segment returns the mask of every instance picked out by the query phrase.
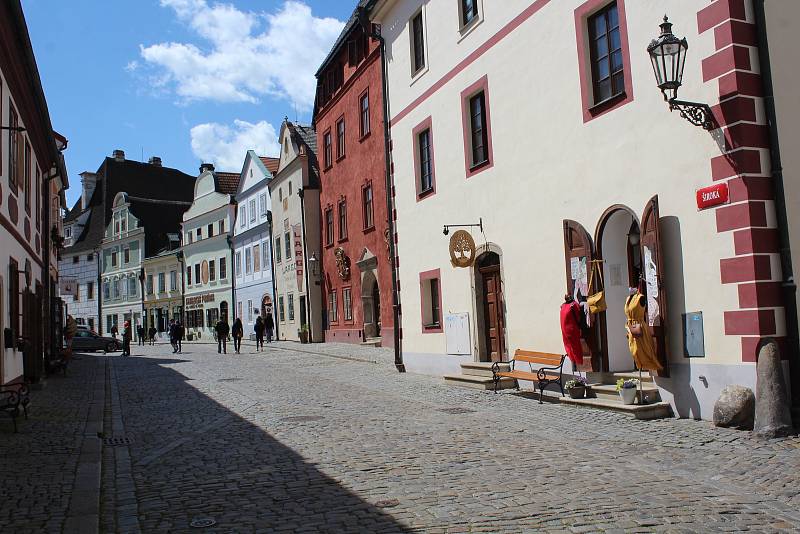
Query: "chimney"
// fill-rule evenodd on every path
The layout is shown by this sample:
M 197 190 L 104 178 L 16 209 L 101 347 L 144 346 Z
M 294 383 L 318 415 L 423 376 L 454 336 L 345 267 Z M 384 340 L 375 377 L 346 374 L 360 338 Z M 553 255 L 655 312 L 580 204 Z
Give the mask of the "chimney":
M 125 154 L 123 150 L 117 149 L 113 151 L 113 157 L 117 162 L 125 161 Z
M 84 210 L 88 207 L 89 202 L 96 187 L 97 179 L 97 174 L 90 172 L 84 172 L 80 174 L 81 178 L 82 191 L 81 194 L 81 209 Z
M 148 163 L 155 166 L 161 167 L 162 165 L 162 160 L 159 156 L 154 156 L 150 158 Z
M 215 168 L 213 164 L 211 163 L 201 163 L 200 168 L 200 173 L 201 173 L 208 171 L 213 172 Z

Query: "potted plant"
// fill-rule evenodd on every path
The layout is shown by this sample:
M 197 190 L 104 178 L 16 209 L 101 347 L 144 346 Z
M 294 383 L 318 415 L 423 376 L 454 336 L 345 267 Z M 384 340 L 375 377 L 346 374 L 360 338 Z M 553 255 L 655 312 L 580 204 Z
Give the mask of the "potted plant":
M 565 386 L 571 399 L 580 399 L 585 397 L 586 393 L 587 382 L 585 378 L 578 376 L 567 381 Z
M 616 388 L 619 393 L 622 400 L 623 404 L 628 405 L 634 404 L 636 397 L 637 389 L 639 385 L 639 379 L 624 379 L 620 378 L 616 384 Z
M 305 324 L 303 324 L 298 331 L 298 335 L 300 339 L 300 342 L 304 344 L 309 342 L 308 341 L 308 326 Z

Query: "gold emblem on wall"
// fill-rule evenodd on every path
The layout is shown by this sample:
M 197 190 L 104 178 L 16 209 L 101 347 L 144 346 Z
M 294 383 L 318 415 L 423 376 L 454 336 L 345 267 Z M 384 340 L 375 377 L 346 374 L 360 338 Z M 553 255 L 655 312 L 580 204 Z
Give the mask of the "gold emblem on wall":
M 476 254 L 476 246 L 473 238 L 466 230 L 458 230 L 450 237 L 449 249 L 451 260 L 451 264 L 455 267 L 466 268 L 472 266 L 474 262 Z
M 350 275 L 350 259 L 346 255 L 342 247 L 337 247 L 334 252 L 336 260 L 336 264 L 338 275 L 340 279 L 345 280 L 349 279 Z
M 209 280 L 209 265 L 207 260 L 203 260 L 201 264 L 201 275 L 202 283 L 204 284 L 208 284 Z

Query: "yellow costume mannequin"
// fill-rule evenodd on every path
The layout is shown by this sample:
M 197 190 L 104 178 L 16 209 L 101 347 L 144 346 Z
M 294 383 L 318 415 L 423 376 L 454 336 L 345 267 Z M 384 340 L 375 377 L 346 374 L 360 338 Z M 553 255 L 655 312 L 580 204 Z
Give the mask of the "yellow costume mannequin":
M 641 324 L 642 336 L 636 337 L 631 334 L 629 328 L 627 333 L 629 345 L 629 349 L 636 365 L 637 369 L 649 371 L 661 370 L 663 367 L 658 360 L 656 353 L 655 342 L 648 325 L 646 310 L 646 297 L 638 291 L 626 299 L 625 308 L 625 313 L 627 320 L 627 326 L 636 323 Z

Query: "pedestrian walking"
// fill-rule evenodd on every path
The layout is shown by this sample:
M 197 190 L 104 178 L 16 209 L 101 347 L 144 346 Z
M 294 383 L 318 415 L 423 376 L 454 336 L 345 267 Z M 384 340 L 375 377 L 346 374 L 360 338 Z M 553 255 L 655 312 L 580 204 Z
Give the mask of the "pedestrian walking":
M 256 335 L 256 351 L 263 350 L 265 325 L 264 322 L 260 316 L 256 320 L 254 327 L 255 337 Z
M 144 333 L 145 334 L 143 326 L 139 323 L 137 326 L 137 335 L 138 343 L 141 347 L 145 345 Z
M 232 328 L 232 333 L 234 345 L 234 349 L 236 354 L 240 354 L 241 346 L 241 342 L 243 335 L 243 326 L 240 318 L 237 317 L 234 322 Z
M 273 317 L 271 313 L 267 313 L 266 316 L 265 323 L 266 337 L 267 343 L 271 343 L 272 341 L 275 325 Z
M 168 332 L 170 343 L 173 349 L 173 354 L 177 353 L 177 339 L 176 326 L 176 322 L 174 319 L 169 322 Z
M 180 353 L 182 352 L 182 341 L 185 334 L 185 330 L 183 326 L 180 321 L 176 321 L 176 336 L 177 352 Z
M 118 332 L 117 324 L 115 322 L 111 327 L 110 332 L 113 338 L 116 340 L 116 339 Z
M 130 356 L 130 347 L 132 336 L 132 330 L 131 326 L 130 321 L 125 321 L 123 325 L 122 340 L 122 356 Z
M 153 345 L 154 345 L 156 333 L 157 333 L 155 326 L 151 326 L 148 331 L 149 339 L 151 347 Z
M 230 329 L 227 321 L 223 318 L 218 321 L 215 327 L 215 331 L 217 336 L 218 346 L 218 353 L 222 353 L 227 354 L 227 338 L 230 333 Z

